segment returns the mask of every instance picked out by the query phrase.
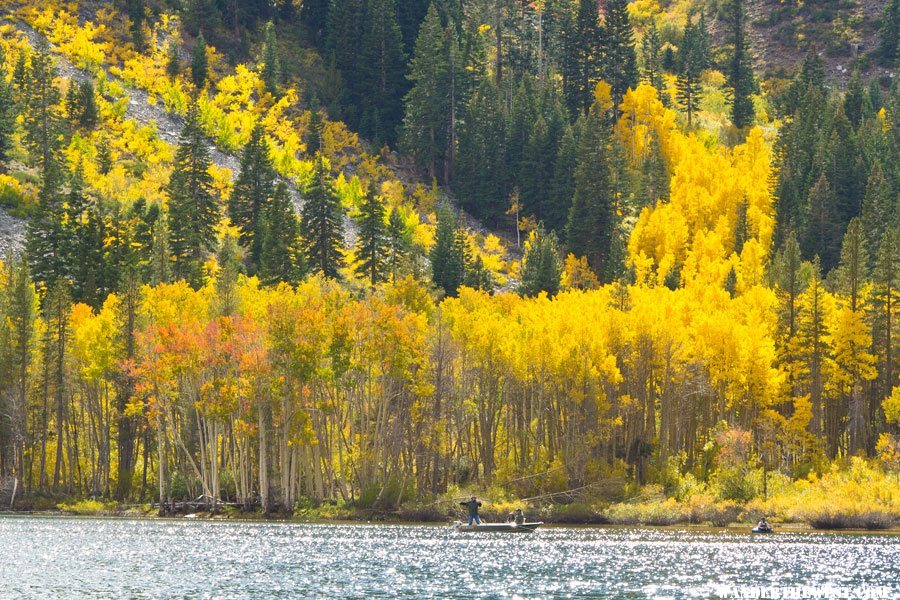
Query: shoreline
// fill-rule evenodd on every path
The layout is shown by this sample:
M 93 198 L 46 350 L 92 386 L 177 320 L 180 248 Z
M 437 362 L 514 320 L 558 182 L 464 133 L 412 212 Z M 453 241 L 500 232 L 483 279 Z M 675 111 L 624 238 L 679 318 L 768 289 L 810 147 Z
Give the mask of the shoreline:
M 100 514 L 81 513 L 59 510 L 0 510 L 0 518 L 23 517 L 62 519 L 132 520 L 205 522 L 302 525 L 414 526 L 446 527 L 459 519 L 421 521 L 397 519 L 333 518 L 305 518 L 301 516 L 246 514 L 240 515 L 202 512 L 180 515 L 168 515 L 162 516 L 152 513 L 121 511 L 112 511 Z M 640 523 L 627 524 L 623 523 L 571 522 L 546 522 L 543 528 L 573 528 L 674 530 L 747 533 L 753 524 L 749 522 L 736 522 L 721 526 L 705 523 L 685 523 L 662 524 Z M 867 534 L 900 535 L 900 524 L 884 529 L 817 529 L 808 523 L 798 522 L 779 523 L 775 522 L 775 533 L 834 533 L 860 535 Z

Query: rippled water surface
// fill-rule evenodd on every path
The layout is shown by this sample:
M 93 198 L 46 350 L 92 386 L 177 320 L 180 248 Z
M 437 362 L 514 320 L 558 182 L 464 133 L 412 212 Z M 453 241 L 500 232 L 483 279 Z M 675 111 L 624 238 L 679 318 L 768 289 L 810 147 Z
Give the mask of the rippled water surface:
M 546 597 L 655 598 L 715 598 L 763 583 L 763 591 L 788 594 L 813 586 L 831 586 L 842 593 L 868 590 L 869 597 L 900 598 L 900 536 L 811 533 L 781 533 L 765 536 L 728 532 L 606 528 L 546 528 L 529 535 L 455 533 L 449 526 L 311 525 L 188 521 L 0 517 L 0 598 L 294 598 L 317 597 L 356 598 L 387 597 L 479 598 Z

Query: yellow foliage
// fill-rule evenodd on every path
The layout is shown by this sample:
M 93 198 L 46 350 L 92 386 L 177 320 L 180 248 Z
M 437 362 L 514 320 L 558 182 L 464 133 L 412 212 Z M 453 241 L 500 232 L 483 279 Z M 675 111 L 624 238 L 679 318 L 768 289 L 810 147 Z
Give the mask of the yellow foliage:
M 603 112 L 611 109 L 613 105 L 611 94 L 611 85 L 602 79 L 596 83 L 594 91 L 594 99 L 596 103 Z
M 628 4 L 628 12 L 631 22 L 638 25 L 644 25 L 650 23 L 660 12 L 660 6 L 658 0 L 636 0 Z
M 599 282 L 597 276 L 589 266 L 586 257 L 577 258 L 570 252 L 565 259 L 563 274 L 561 280 L 561 285 L 563 289 L 572 289 L 589 290 L 599 288 Z
M 882 404 L 885 416 L 887 422 L 896 425 L 900 425 L 900 386 L 895 386 L 892 391 L 892 394 L 885 399 Z
M 731 269 L 740 275 L 740 284 L 745 288 L 762 278 L 774 228 L 773 200 L 768 184 L 771 172 L 771 152 L 758 128 L 751 130 L 745 143 L 729 151 L 720 147 L 710 148 L 695 135 L 685 135 L 673 129 L 663 130 L 657 126 L 661 146 L 668 160 L 671 177 L 670 201 L 644 210 L 638 219 L 629 242 L 629 259 L 636 269 L 639 281 L 662 283 L 676 266 L 683 266 L 682 280 L 685 285 L 720 285 Z M 637 117 L 637 94 L 627 103 L 629 110 L 618 125 L 619 135 L 626 141 L 642 139 L 641 124 L 648 122 L 648 117 Z M 739 256 L 733 254 L 736 227 L 741 204 L 746 206 L 747 236 L 757 242 Z M 655 106 L 652 96 L 646 106 Z M 639 142 L 633 142 L 634 149 L 642 146 Z

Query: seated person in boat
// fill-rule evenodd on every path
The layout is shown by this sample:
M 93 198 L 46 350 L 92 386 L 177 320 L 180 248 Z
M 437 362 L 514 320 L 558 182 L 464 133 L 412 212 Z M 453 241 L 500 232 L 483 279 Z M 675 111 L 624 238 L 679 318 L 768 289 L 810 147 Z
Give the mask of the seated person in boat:
M 470 500 L 464 502 L 460 502 L 460 505 L 468 509 L 468 525 L 471 526 L 473 522 L 480 525 L 481 521 L 478 513 L 479 507 L 483 504 L 473 495 Z
M 517 509 L 517 510 L 509 514 L 508 518 L 508 522 L 512 522 L 518 525 L 522 525 L 525 521 L 524 515 L 522 509 Z
M 761 531 L 767 531 L 771 530 L 771 526 L 769 525 L 765 516 L 764 517 L 763 516 L 759 522 L 758 521 L 757 529 Z

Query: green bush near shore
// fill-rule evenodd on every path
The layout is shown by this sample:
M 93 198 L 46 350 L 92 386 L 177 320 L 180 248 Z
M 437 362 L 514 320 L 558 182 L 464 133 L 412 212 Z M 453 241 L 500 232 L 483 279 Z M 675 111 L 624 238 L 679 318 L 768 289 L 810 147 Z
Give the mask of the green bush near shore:
M 116 514 L 119 507 L 117 502 L 105 502 L 94 500 L 83 500 L 71 503 L 58 503 L 57 508 L 63 512 L 77 515 L 90 516 L 100 516 Z
M 750 502 L 747 508 L 749 512 L 776 515 L 786 521 L 809 523 L 812 527 L 822 529 L 886 529 L 900 523 L 900 475 L 897 471 L 883 468 L 874 463 L 854 456 L 847 465 L 833 464 L 831 469 L 820 476 L 811 475 L 807 478 L 793 482 L 766 500 L 757 499 Z
M 670 495 L 659 485 L 644 486 L 633 500 L 612 505 L 603 513 L 612 523 L 626 525 L 672 525 L 682 523 L 706 524 L 722 526 L 737 522 L 752 523 L 764 515 L 776 521 L 806 523 L 817 529 L 887 529 L 900 523 L 900 474 L 875 462 L 854 457 L 846 464 L 836 463 L 821 476 L 812 473 L 808 478 L 793 481 L 780 474 L 766 474 L 767 496 L 763 498 L 757 495 L 745 501 L 734 500 L 736 486 L 731 478 L 724 487 L 715 484 L 724 480 L 714 478 L 711 485 L 698 484 L 689 473 L 686 477 L 686 485 L 677 482 L 669 486 Z M 754 473 L 754 487 L 761 489 L 762 472 Z M 742 494 L 749 488 L 740 488 Z

